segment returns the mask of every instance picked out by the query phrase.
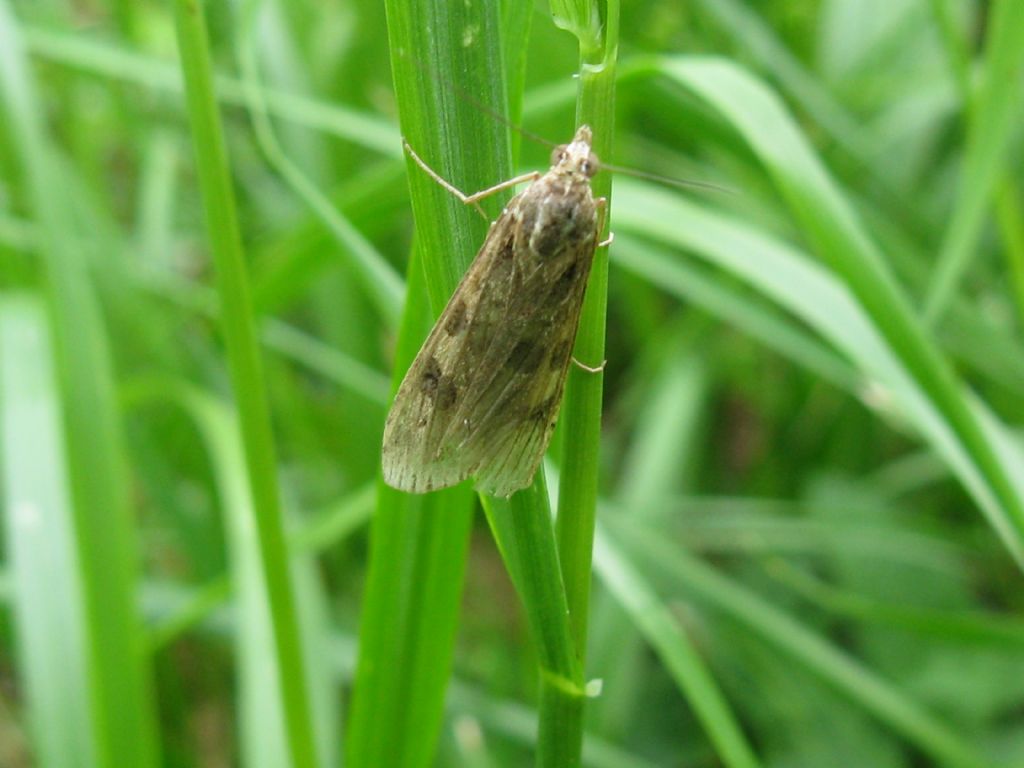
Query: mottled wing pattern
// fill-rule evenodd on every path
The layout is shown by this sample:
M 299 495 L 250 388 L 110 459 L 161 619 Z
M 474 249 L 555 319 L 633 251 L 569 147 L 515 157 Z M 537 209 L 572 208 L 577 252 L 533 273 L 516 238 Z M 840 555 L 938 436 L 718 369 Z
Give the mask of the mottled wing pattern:
M 464 442 L 464 449 L 472 454 L 480 450 L 487 452 L 487 460 L 476 471 L 478 489 L 499 496 L 508 496 L 531 482 L 549 442 L 556 423 L 568 367 L 578 327 L 581 308 L 592 258 L 592 244 L 588 253 L 581 253 L 575 267 L 563 269 L 561 274 L 549 280 L 545 270 L 538 270 L 534 295 L 543 297 L 542 309 L 536 321 L 525 325 L 518 334 L 507 366 L 509 374 L 488 413 L 481 415 L 479 430 Z
M 501 318 L 507 314 L 506 304 L 510 297 L 506 284 L 511 271 L 514 234 L 512 217 L 504 216 L 496 221 L 478 255 L 445 308 L 400 385 L 385 425 L 382 455 L 384 479 L 391 486 L 411 492 L 420 493 L 454 485 L 470 476 L 475 468 L 469 457 L 455 453 L 437 441 L 437 436 L 447 430 L 453 416 L 456 402 L 467 389 L 472 372 L 463 370 L 473 353 L 479 354 L 497 334 Z
M 383 458 L 385 480 L 391 485 L 415 493 L 450 486 L 476 474 L 478 489 L 504 497 L 529 484 L 550 439 L 558 411 L 593 253 L 596 231 L 543 257 L 532 248 L 522 226 L 523 194 L 510 203 L 505 214 L 495 223 L 479 256 L 456 291 L 402 383 L 386 425 Z

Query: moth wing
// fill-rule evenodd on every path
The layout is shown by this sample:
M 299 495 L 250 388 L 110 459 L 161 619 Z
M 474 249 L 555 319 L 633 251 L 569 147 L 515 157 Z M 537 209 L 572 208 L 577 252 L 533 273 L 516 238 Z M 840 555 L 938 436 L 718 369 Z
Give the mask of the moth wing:
M 494 224 L 483 247 L 452 297 L 401 384 L 386 422 L 382 457 L 385 481 L 391 486 L 411 492 L 425 492 L 454 485 L 476 474 L 478 489 L 503 497 L 529 485 L 549 442 L 557 415 L 595 245 L 597 227 L 590 235 L 543 259 L 517 238 L 520 196 L 509 203 L 506 213 Z
M 472 391 L 477 393 L 476 400 L 466 397 L 452 423 L 455 427 L 468 427 L 456 444 L 458 452 L 468 457 L 477 479 L 476 489 L 498 496 L 506 497 L 530 484 L 551 438 L 560 406 L 593 254 L 592 240 L 550 264 L 540 264 L 522 279 L 510 304 L 510 318 L 528 317 L 527 322 L 513 323 L 502 335 L 502 343 L 495 343 L 487 356 L 492 361 L 486 370 L 479 371 Z
M 458 400 L 472 391 L 477 374 L 487 362 L 477 359 L 486 355 L 492 339 L 500 335 L 500 324 L 507 315 L 514 236 L 512 216 L 504 215 L 492 227 L 484 244 L 443 311 L 407 372 L 396 394 L 385 424 L 382 454 L 383 477 L 389 485 L 407 492 L 423 493 L 458 484 L 474 473 L 478 463 L 469 453 L 455 449 L 443 436 L 458 431 L 450 429 Z
M 477 489 L 496 496 L 507 497 L 516 491 L 529 486 L 537 470 L 554 430 L 560 405 L 568 363 L 567 357 L 562 370 L 542 380 L 524 400 L 526 407 L 531 403 L 535 404 L 525 415 L 502 429 L 500 424 L 495 424 L 493 430 L 486 422 L 478 434 L 489 434 L 489 440 L 484 452 L 486 457 L 475 473 Z

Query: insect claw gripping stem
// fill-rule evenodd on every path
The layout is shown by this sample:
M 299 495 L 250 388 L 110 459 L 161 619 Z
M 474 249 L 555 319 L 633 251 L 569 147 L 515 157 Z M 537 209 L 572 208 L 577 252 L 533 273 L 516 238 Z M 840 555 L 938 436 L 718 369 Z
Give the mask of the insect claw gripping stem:
M 542 174 L 536 171 L 529 172 L 501 182 L 497 184 L 469 195 L 464 193 L 445 179 L 418 156 L 406 139 L 402 138 L 402 142 L 405 150 L 421 169 L 437 182 L 441 186 L 465 204 L 472 205 L 487 221 L 489 218 L 480 205 L 479 201 L 491 195 L 521 183 L 536 181 Z
M 597 230 L 598 234 L 604 231 L 607 216 L 608 204 L 607 198 L 601 197 L 595 201 L 598 213 L 598 221 Z M 614 233 L 609 232 L 608 237 L 597 244 L 598 249 L 610 246 L 614 240 Z
M 581 369 L 586 372 L 594 374 L 603 372 L 607 364 L 607 360 L 603 360 L 599 366 L 593 367 L 586 365 L 574 357 L 570 358 L 574 364 Z

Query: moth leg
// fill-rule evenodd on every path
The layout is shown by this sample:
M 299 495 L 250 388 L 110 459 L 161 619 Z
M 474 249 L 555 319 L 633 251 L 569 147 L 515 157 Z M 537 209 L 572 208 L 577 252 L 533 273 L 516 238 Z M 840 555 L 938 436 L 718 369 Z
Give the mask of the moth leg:
M 467 197 L 464 202 L 475 205 L 477 201 L 503 190 L 525 182 L 533 182 L 540 178 L 543 174 L 537 171 L 531 171 L 501 182 L 490 187 L 472 194 Z
M 608 204 L 607 198 L 601 197 L 595 201 L 598 216 L 597 231 L 599 234 L 603 232 L 606 224 Z M 614 240 L 614 233 L 609 232 L 608 237 L 597 244 L 597 248 L 603 248 L 611 245 Z
M 508 188 L 524 182 L 537 180 L 542 174 L 536 171 L 529 172 L 468 195 L 463 192 L 449 182 L 422 160 L 403 137 L 403 144 L 404 148 L 419 167 L 423 170 L 441 186 L 463 203 L 474 207 L 485 219 L 489 218 L 478 202 L 487 197 Z
M 573 356 L 571 359 L 574 364 L 586 372 L 595 374 L 603 372 L 607 364 L 607 360 L 602 361 L 600 365 L 596 367 L 591 367 L 581 362 Z

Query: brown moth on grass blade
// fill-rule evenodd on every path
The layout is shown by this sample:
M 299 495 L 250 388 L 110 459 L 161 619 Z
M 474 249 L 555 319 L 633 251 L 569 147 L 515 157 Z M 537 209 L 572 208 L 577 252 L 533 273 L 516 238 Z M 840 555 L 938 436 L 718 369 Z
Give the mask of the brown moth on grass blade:
M 475 475 L 477 490 L 506 497 L 530 484 L 553 433 L 575 340 L 583 298 L 605 210 L 605 199 L 594 200 L 589 182 L 599 166 L 591 148 L 591 129 L 582 125 L 571 143 L 555 149 L 550 170 L 521 177 L 468 197 L 438 177 L 406 146 L 415 161 L 468 205 L 517 182 L 531 180 L 530 186 L 511 200 L 489 230 L 485 242 L 442 313 L 401 383 L 386 421 L 382 451 L 383 477 L 391 487 L 420 494 L 448 487 Z

